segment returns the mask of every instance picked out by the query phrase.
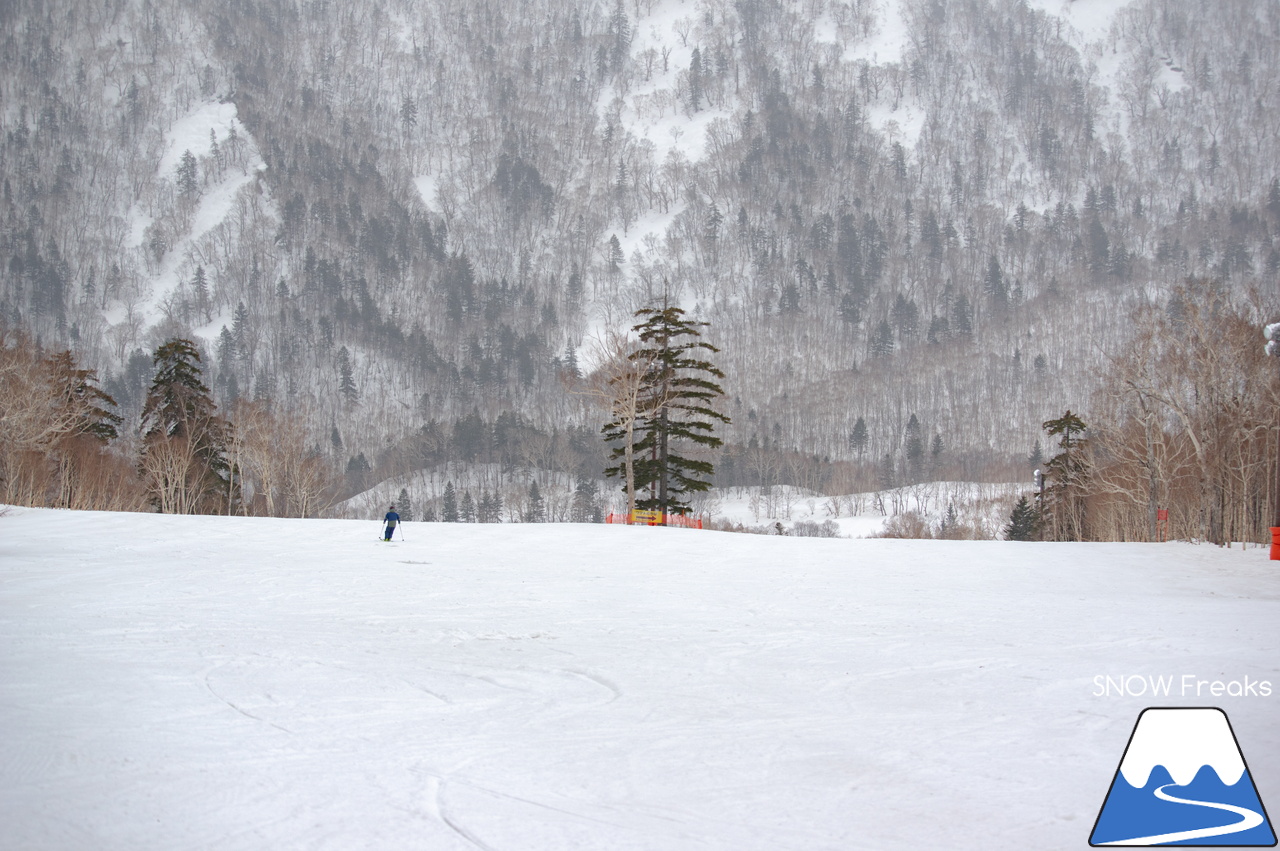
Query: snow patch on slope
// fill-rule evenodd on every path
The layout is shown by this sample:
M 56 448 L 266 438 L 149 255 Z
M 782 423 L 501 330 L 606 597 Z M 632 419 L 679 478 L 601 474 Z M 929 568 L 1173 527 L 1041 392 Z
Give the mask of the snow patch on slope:
M 239 122 L 236 105 L 230 102 L 217 102 L 198 105 L 192 112 L 176 121 L 165 134 L 165 151 L 160 160 L 157 171 L 159 177 L 173 180 L 184 151 L 188 150 L 199 159 L 211 154 L 211 131 L 217 138 L 220 145 L 225 142 L 233 127 L 238 135 L 245 135 L 244 126 Z
M 662 163 L 671 151 L 678 151 L 692 162 L 705 156 L 707 128 L 716 118 L 731 116 L 733 103 L 727 103 L 713 108 L 705 104 L 696 112 L 688 114 L 679 92 L 680 75 L 689 69 L 694 48 L 701 47 L 693 20 L 695 10 L 679 0 L 666 0 L 654 5 L 650 13 L 640 18 L 635 25 L 631 54 L 634 62 L 643 63 L 642 57 L 652 49 L 656 54 L 649 80 L 640 82 L 635 89 L 623 95 L 620 116 L 623 129 L 639 139 L 647 140 L 654 145 L 654 162 Z M 666 52 L 664 72 L 662 55 Z
M 230 102 L 203 103 L 176 121 L 165 133 L 165 147 L 155 173 L 159 184 L 176 184 L 178 167 L 185 152 L 190 151 L 199 161 L 200 197 L 181 229 L 165 232 L 169 247 L 152 269 L 146 289 L 147 297 L 136 307 L 148 325 L 163 319 L 163 304 L 192 273 L 197 265 L 206 265 L 197 242 L 229 218 L 242 191 L 256 183 L 258 174 L 267 168 L 239 118 L 235 104 Z M 130 226 L 129 247 L 145 252 L 152 250 L 147 244 L 157 225 L 155 211 L 136 203 L 129 214 Z M 233 132 L 241 145 L 248 145 L 243 168 L 227 167 L 216 173 L 210 170 L 214 139 L 222 147 L 229 145 Z M 161 211 L 165 224 L 175 224 L 172 210 Z M 202 330 L 215 333 L 222 323 L 219 318 Z M 123 317 L 108 315 L 109 320 L 116 321 Z
M 1078 35 L 1078 44 L 1089 44 L 1103 41 L 1108 37 L 1118 14 L 1131 4 L 1134 0 L 1028 0 L 1028 5 L 1032 8 L 1061 19 Z
M 877 23 L 875 33 L 871 38 L 851 46 L 847 49 L 844 57 L 846 61 L 864 60 L 874 64 L 886 64 L 900 61 L 909 44 L 909 29 L 901 9 L 901 0 L 881 0 L 874 4 Z

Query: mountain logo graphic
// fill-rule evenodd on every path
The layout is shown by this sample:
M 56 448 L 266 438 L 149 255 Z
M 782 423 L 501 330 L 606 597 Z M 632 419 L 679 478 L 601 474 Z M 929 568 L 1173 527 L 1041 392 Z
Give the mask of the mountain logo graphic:
M 1278 842 L 1226 714 L 1220 708 L 1147 708 L 1140 714 L 1088 841 L 1091 847 L 1129 846 L 1274 847 Z

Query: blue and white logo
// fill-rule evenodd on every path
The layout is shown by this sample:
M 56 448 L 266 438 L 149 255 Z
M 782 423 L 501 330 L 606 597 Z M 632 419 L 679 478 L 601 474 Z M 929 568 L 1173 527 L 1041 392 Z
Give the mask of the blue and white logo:
M 1273 847 L 1278 843 L 1226 714 L 1219 708 L 1148 708 L 1141 712 L 1090 837 L 1090 846 L 1126 846 Z

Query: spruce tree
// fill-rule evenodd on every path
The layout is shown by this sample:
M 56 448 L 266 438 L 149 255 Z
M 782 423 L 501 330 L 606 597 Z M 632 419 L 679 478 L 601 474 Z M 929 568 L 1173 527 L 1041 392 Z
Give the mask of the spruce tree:
M 193 300 L 195 309 L 203 316 L 206 323 L 212 321 L 210 293 L 206 275 L 202 265 L 198 265 L 193 276 L 192 285 Z
M 344 345 L 338 352 L 339 386 L 339 391 L 348 405 L 354 404 L 358 399 L 359 393 L 354 381 L 353 372 L 348 349 Z
M 470 489 L 464 492 L 459 511 L 460 521 L 466 523 L 475 523 L 477 519 L 477 514 L 475 502 L 470 491 Z
M 709 323 L 688 320 L 679 307 L 643 308 L 635 313 L 641 320 L 634 328 L 641 344 L 629 357 L 636 362 L 653 364 L 644 379 L 642 414 L 634 429 L 634 481 L 636 489 L 650 488 L 649 497 L 637 501 L 638 508 L 683 514 L 690 509 L 684 495 L 708 490 L 715 466 L 709 459 L 692 457 L 690 451 L 714 449 L 723 443 L 714 433 L 715 423 L 730 423 L 729 418 L 711 406 L 724 391 L 713 379 L 725 377 L 721 371 L 702 357 L 704 352 L 716 353 L 719 349 L 702 340 L 700 329 Z M 606 439 L 617 442 L 625 434 L 616 420 L 603 428 Z M 622 463 L 605 470 L 606 476 L 625 476 Z M 610 457 L 615 460 L 625 457 L 627 446 L 614 446 Z
M 904 452 L 906 460 L 906 470 L 909 480 L 914 483 L 920 480 L 923 471 L 924 446 L 921 426 L 916 414 L 912 413 L 905 430 Z
M 853 428 L 849 436 L 849 442 L 850 448 L 856 452 L 861 457 L 867 448 L 869 440 L 869 433 L 864 418 L 860 416 L 855 423 Z
M 143 446 L 141 468 L 154 505 L 165 513 L 212 513 L 233 508 L 232 470 L 227 458 L 227 450 L 231 437 L 231 424 L 218 415 L 208 387 L 201 381 L 200 356 L 191 340 L 173 339 L 159 347 L 153 358 L 155 374 L 142 410 Z
M 74 412 L 70 436 L 89 436 L 104 444 L 118 437 L 118 427 L 123 421 L 122 417 L 108 409 L 118 407 L 115 399 L 100 388 L 95 370 L 79 368 L 75 356 L 69 349 L 48 357 L 47 362 L 53 393 L 59 407 Z
M 574 498 L 572 506 L 571 521 L 576 523 L 597 522 L 594 518 L 599 512 L 598 505 L 598 487 L 595 481 L 580 475 L 576 483 Z
M 413 514 L 413 507 L 410 496 L 406 488 L 402 488 L 396 500 L 397 512 L 403 521 L 411 521 L 414 519 Z
M 1036 539 L 1039 525 L 1038 513 L 1024 494 L 1018 500 L 1011 512 L 1009 523 L 1003 528 L 1004 539 L 1008 541 L 1031 541 Z
M 177 168 L 177 180 L 179 191 L 183 196 L 193 196 L 199 191 L 198 172 L 198 163 L 192 152 L 188 149 L 183 152 Z
M 488 523 L 497 522 L 496 513 L 493 499 L 487 487 L 482 489 L 477 509 L 477 520 L 481 523 Z
M 525 523 L 540 523 L 546 521 L 545 506 L 536 478 L 530 482 L 525 512 L 523 518 Z
M 443 497 L 442 512 L 441 519 L 445 522 L 450 522 L 455 523 L 460 521 L 458 502 L 455 489 L 452 481 L 447 481 Z

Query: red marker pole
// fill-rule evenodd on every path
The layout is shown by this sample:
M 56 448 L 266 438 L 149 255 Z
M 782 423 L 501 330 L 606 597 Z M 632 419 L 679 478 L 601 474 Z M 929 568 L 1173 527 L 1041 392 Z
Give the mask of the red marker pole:
M 1270 530 L 1272 538 L 1270 552 L 1270 560 L 1280 560 L 1280 427 L 1277 428 L 1277 438 L 1276 479 L 1273 494 L 1273 522 Z M 1268 341 L 1265 350 L 1268 355 L 1276 358 L 1280 367 L 1280 323 L 1273 323 L 1266 326 L 1264 330 L 1264 335 Z M 1280 381 L 1280 373 L 1277 380 Z M 1277 414 L 1280 415 L 1280 407 Z

